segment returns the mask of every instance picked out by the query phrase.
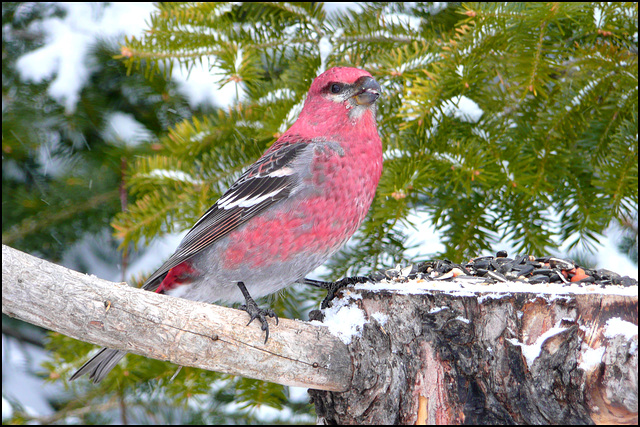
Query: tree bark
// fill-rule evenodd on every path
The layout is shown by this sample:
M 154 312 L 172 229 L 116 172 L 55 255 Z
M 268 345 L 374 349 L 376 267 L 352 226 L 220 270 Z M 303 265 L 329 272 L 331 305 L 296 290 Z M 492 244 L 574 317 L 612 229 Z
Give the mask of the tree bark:
M 350 293 L 369 321 L 364 325 L 362 334 L 349 345 L 354 365 L 354 376 L 348 392 L 310 391 L 321 422 L 332 424 L 544 424 L 606 423 L 637 424 L 637 380 L 638 374 L 637 297 L 595 294 L 587 295 L 556 296 L 528 293 L 494 294 L 490 297 L 468 293 L 464 295 L 434 291 L 424 294 L 406 295 L 385 291 L 356 290 Z M 606 321 L 616 317 L 636 324 L 635 337 L 619 335 L 605 337 Z M 374 313 L 386 313 L 384 318 Z
M 350 382 L 352 370 L 347 347 L 326 328 L 295 320 L 281 319 L 278 325 L 270 318 L 270 337 L 266 346 L 264 332 L 257 321 L 246 327 L 248 317 L 246 312 L 229 308 L 161 295 L 79 273 L 37 258 L 3 245 L 2 250 L 2 311 L 9 316 L 85 341 L 183 365 L 248 377 L 288 385 L 334 390 L 347 390 Z

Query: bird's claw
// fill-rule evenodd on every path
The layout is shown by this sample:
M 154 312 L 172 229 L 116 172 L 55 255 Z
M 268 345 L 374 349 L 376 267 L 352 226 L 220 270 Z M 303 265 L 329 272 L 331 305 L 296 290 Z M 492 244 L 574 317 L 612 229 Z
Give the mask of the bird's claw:
M 261 330 L 266 331 L 265 344 L 266 344 L 268 340 L 269 336 L 269 326 L 266 317 L 271 317 L 276 319 L 276 325 L 278 325 L 279 321 L 278 317 L 275 312 L 271 309 L 263 309 L 258 307 L 256 303 L 252 299 L 245 304 L 239 307 L 240 309 L 246 311 L 250 315 L 250 319 L 246 326 L 250 325 L 254 321 L 252 320 L 258 319 L 261 323 Z
M 346 277 L 342 279 L 335 282 L 327 282 L 326 291 L 327 289 L 327 294 L 321 304 L 321 308 L 326 309 L 335 296 L 337 291 L 349 285 L 360 283 L 365 283 L 372 280 L 368 277 L 364 276 L 355 276 L 353 277 Z

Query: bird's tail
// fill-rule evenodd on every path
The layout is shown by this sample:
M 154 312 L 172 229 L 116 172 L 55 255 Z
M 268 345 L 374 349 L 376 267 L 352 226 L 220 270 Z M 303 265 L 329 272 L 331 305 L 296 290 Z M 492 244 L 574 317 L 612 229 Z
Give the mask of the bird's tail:
M 88 361 L 70 377 L 70 381 L 74 380 L 86 374 L 89 374 L 89 378 L 92 379 L 95 384 L 99 383 L 115 366 L 127 353 L 126 351 L 102 348 L 95 356 Z

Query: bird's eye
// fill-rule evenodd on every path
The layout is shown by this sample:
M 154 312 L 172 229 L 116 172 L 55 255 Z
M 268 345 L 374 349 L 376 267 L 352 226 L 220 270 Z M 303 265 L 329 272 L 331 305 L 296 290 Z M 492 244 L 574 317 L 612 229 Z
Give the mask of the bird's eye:
M 331 88 L 331 92 L 335 94 L 336 94 L 342 91 L 342 86 L 338 84 L 332 84 Z

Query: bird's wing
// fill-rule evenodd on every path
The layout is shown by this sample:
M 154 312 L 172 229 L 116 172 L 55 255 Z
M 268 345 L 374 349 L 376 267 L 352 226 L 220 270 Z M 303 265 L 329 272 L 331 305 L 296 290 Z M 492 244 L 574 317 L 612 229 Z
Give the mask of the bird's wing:
M 160 280 L 169 270 L 185 261 L 237 228 L 270 206 L 288 197 L 298 181 L 295 171 L 291 168 L 291 164 L 305 149 L 312 149 L 310 145 L 305 142 L 286 142 L 269 150 L 240 177 L 230 188 L 195 224 L 179 245 L 175 253 L 152 275 L 146 281 L 142 289 L 155 290 L 159 284 Z

